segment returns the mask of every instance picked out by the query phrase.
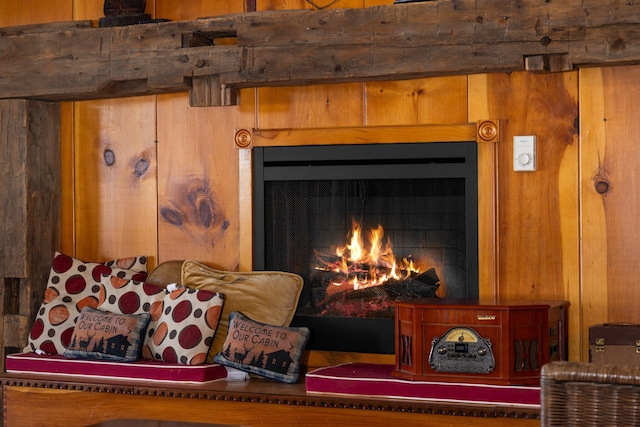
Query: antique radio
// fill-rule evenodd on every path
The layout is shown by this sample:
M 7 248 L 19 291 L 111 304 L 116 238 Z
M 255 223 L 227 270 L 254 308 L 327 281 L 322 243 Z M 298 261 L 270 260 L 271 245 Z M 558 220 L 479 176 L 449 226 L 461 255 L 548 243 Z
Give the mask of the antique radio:
M 551 361 L 567 360 L 566 310 L 569 304 L 564 301 L 498 301 L 435 299 L 421 299 L 395 303 L 396 363 L 394 375 L 401 378 L 413 380 L 480 383 L 503 385 L 538 385 L 542 365 Z
M 616 323 L 605 323 L 590 326 L 589 331 L 589 362 L 597 364 L 636 365 L 640 365 L 640 324 Z

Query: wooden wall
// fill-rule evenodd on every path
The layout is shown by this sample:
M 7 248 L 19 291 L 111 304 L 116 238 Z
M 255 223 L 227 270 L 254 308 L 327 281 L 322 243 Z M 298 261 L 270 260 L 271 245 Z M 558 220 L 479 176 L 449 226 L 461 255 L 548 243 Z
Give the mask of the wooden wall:
M 498 118 L 504 122 L 502 142 L 480 154 L 494 158 L 496 170 L 482 170 L 496 186 L 493 240 L 481 242 L 481 251 L 495 251 L 495 265 L 482 267 L 490 273 L 482 279 L 482 295 L 518 298 L 565 299 L 570 301 L 570 359 L 587 360 L 587 326 L 607 321 L 640 322 L 640 314 L 634 308 L 640 294 L 637 284 L 640 232 L 635 225 L 640 213 L 640 144 L 637 96 L 640 67 L 634 66 L 550 74 L 515 73 L 448 77 L 403 81 L 242 90 L 239 107 L 189 108 L 187 94 L 62 104 L 63 238 L 62 251 L 90 261 L 147 253 L 154 265 L 170 259 L 192 258 L 226 270 L 250 269 L 245 259 L 251 233 L 242 222 L 249 203 L 246 196 L 247 183 L 238 178 L 249 162 L 248 153 L 234 149 L 233 134 L 239 128 L 290 128 L 383 125 L 459 123 Z M 43 22 L 101 18 L 102 0 L 0 1 L 0 27 Z M 177 20 L 244 12 L 244 0 L 208 1 L 149 0 L 146 9 L 157 18 Z M 512 172 L 512 137 L 532 133 L 538 137 L 538 171 L 531 173 Z M 305 0 L 257 0 L 258 10 L 312 8 Z M 341 0 L 332 7 L 366 7 L 389 3 L 393 0 Z M 494 197 L 488 189 L 481 189 L 481 197 Z M 595 183 L 601 188 L 609 187 L 604 194 L 597 193 Z

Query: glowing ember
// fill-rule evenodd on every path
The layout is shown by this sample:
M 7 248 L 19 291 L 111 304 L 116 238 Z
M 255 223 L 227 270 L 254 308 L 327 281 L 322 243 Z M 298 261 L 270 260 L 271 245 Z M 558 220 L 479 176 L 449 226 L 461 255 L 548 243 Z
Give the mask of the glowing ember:
M 420 272 L 412 260 L 405 258 L 399 261 L 394 256 L 391 243 L 388 239 L 383 239 L 384 235 L 383 227 L 379 225 L 376 229 L 371 229 L 368 236 L 368 250 L 365 245 L 360 225 L 354 221 L 352 230 L 350 234 L 350 243 L 336 248 L 335 257 L 316 252 L 316 257 L 322 265 L 316 267 L 317 270 L 328 271 L 336 274 L 331 283 L 336 289 L 327 289 L 328 295 L 337 291 L 362 289 L 383 284 L 390 279 L 401 280 L 405 279 Z

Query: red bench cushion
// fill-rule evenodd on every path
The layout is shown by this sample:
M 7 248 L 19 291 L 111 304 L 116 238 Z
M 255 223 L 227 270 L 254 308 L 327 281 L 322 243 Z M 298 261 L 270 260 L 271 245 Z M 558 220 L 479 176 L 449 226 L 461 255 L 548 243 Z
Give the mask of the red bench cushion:
M 404 380 L 390 375 L 394 369 L 393 365 L 359 363 L 348 363 L 336 366 L 317 369 L 307 374 L 305 381 L 307 392 L 312 393 L 326 393 L 348 395 L 363 395 L 403 399 L 430 400 L 440 402 L 494 404 L 540 408 L 540 387 L 530 386 L 500 386 L 481 384 L 414 381 Z
M 6 356 L 6 372 L 12 374 L 41 374 L 70 377 L 113 379 L 124 380 L 137 380 L 188 383 L 201 383 L 225 379 L 227 375 L 226 367 L 218 364 L 186 365 L 146 360 L 142 359 L 132 363 L 76 359 L 72 360 L 65 358 L 61 355 L 39 355 L 35 353 L 21 353 Z

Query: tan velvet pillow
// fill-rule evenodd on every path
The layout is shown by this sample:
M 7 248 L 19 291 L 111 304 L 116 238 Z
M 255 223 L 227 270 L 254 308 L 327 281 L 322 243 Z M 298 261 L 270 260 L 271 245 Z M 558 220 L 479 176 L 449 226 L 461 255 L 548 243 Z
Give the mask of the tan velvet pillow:
M 232 312 L 237 311 L 258 322 L 276 326 L 288 326 L 294 315 L 303 286 L 303 280 L 299 275 L 283 272 L 233 272 L 217 270 L 196 261 L 188 260 L 182 264 L 182 285 L 189 288 L 203 289 L 223 294 L 225 299 L 222 313 L 213 342 L 208 354 L 207 361 L 212 363 L 215 355 L 221 351 L 229 328 L 229 317 Z

